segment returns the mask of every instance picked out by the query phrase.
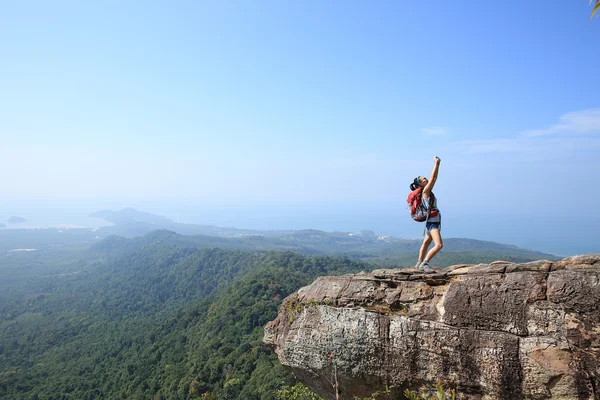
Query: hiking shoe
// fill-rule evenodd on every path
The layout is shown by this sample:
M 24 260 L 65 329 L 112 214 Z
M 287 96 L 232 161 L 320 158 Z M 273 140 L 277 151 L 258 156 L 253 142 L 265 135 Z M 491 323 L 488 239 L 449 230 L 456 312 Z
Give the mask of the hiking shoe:
M 419 264 L 418 269 L 422 271 L 427 274 L 431 274 L 436 272 L 432 269 L 427 261 L 424 261 Z
M 416 269 L 420 269 L 420 266 L 423 261 L 419 261 L 415 264 L 414 268 Z

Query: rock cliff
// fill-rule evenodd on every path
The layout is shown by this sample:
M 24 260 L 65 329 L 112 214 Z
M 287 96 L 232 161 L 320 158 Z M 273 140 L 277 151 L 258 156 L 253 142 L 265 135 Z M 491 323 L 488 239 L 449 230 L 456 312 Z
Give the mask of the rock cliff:
M 519 264 L 500 262 L 489 264 L 451 266 L 432 275 L 424 275 L 413 269 L 391 269 L 334 277 L 322 277 L 285 299 L 277 318 L 266 326 L 264 340 L 277 354 L 281 363 L 288 368 L 306 385 L 325 398 L 334 399 L 336 385 L 341 399 L 367 396 L 388 386 L 393 392 L 392 398 L 398 398 L 405 388 L 413 389 L 440 379 L 446 387 L 454 387 L 464 399 L 600 399 L 600 253 L 565 258 L 559 262 L 541 261 Z

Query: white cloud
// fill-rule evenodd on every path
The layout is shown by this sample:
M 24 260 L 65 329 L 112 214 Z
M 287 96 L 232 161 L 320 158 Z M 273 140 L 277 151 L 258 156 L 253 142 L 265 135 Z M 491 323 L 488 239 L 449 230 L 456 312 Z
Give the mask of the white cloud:
M 491 153 L 508 153 L 517 154 L 536 155 L 536 158 L 543 158 L 551 156 L 587 151 L 596 151 L 600 150 L 600 138 L 586 137 L 580 137 L 568 138 L 564 137 L 552 138 L 519 137 L 504 139 L 477 140 L 463 141 L 459 143 L 459 147 L 463 152 L 472 154 Z
M 560 122 L 547 128 L 522 132 L 522 135 L 531 137 L 552 135 L 559 133 L 587 133 L 600 134 L 600 108 L 593 109 L 590 109 L 567 113 L 559 117 Z
M 434 136 L 445 135 L 449 132 L 447 127 L 431 127 L 427 128 L 422 128 L 420 132 L 427 136 Z
M 559 117 L 560 123 L 544 129 L 527 131 L 513 137 L 494 139 L 471 140 L 459 142 L 458 147 L 464 153 L 473 154 L 510 153 L 545 158 L 587 151 L 596 151 L 600 149 L 600 136 L 594 136 L 600 133 L 600 108 L 567 113 Z
M 511 153 L 523 151 L 526 147 L 523 139 L 511 138 L 508 139 L 473 140 L 463 141 L 460 144 L 463 150 L 468 153 Z

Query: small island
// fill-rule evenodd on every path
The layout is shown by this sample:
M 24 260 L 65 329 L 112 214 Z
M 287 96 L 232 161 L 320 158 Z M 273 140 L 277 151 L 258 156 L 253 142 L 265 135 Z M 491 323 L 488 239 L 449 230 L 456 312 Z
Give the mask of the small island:
M 6 228 L 6 225 L 4 223 L 0 223 L 0 228 Z
M 27 220 L 21 217 L 16 216 L 12 216 L 8 219 L 8 223 L 23 223 Z

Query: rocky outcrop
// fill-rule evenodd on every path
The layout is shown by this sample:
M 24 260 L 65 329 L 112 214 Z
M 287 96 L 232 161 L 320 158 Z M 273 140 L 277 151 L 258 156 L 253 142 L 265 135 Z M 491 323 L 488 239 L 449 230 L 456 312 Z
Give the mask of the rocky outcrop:
M 432 275 L 423 275 L 412 269 L 391 269 L 334 277 L 321 277 L 284 300 L 277 318 L 265 327 L 264 342 L 273 348 L 282 364 L 288 368 L 306 385 L 325 398 L 334 399 L 336 386 L 341 398 L 365 397 L 388 386 L 393 391 L 392 398 L 398 398 L 405 388 L 415 389 L 439 379 L 447 387 L 454 387 L 464 399 L 600 399 L 600 253 L 566 258 L 558 262 L 542 261 L 520 264 L 501 262 L 489 264 L 451 266 Z

